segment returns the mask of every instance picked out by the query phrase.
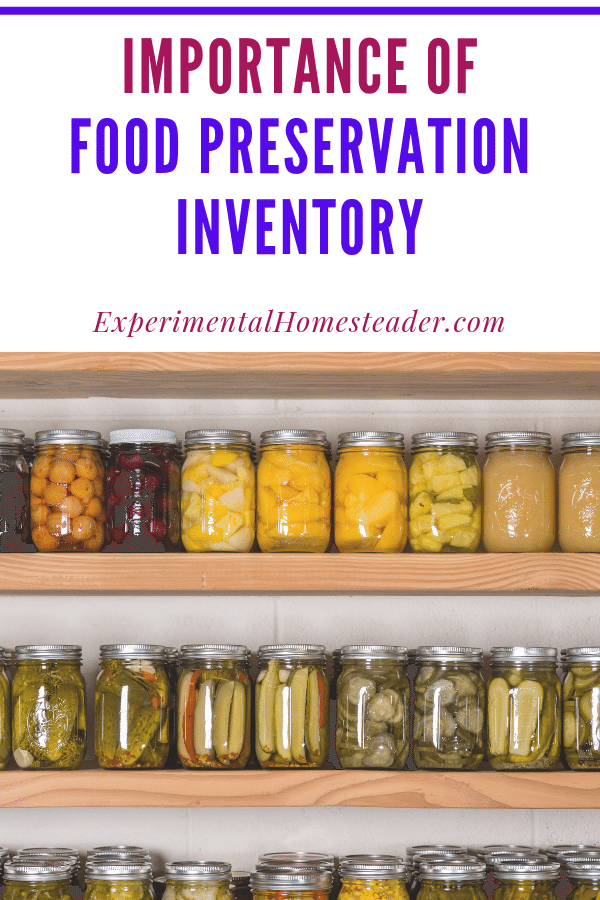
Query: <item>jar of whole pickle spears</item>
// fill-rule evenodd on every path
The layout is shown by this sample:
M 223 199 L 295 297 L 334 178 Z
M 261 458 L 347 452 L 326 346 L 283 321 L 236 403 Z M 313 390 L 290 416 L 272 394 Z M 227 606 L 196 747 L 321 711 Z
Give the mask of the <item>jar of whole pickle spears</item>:
M 483 760 L 485 736 L 485 687 L 481 672 L 484 652 L 478 648 L 450 647 L 419 647 L 417 651 L 418 673 L 415 682 L 413 733 L 413 754 L 416 767 L 422 769 L 477 769 Z
M 409 711 L 410 691 L 406 670 L 406 648 L 383 645 L 348 645 L 341 648 L 341 672 L 337 684 L 336 749 L 341 768 L 381 768 L 402 769 L 406 762 L 409 746 Z
M 68 863 L 48 859 L 40 862 L 15 862 L 7 863 L 4 867 L 4 876 L 5 888 L 3 896 L 7 900 L 21 900 L 26 897 L 30 900 L 69 900 L 70 869 Z
M 505 770 L 547 770 L 555 768 L 561 750 L 561 685 L 556 672 L 557 650 L 553 648 L 510 647 L 494 647 L 490 653 L 491 679 L 488 685 L 488 759 L 494 769 Z
M 558 863 L 520 860 L 510 863 L 500 863 L 494 867 L 493 873 L 496 886 L 493 896 L 493 900 L 524 900 L 524 898 L 535 898 L 535 900 L 556 900 L 556 887 L 560 874 L 560 867 Z
M 30 511 L 33 541 L 38 551 L 74 551 L 97 552 L 103 548 L 105 541 L 106 505 L 105 490 L 105 469 L 100 455 L 101 439 L 100 433 L 95 431 L 62 429 L 37 432 L 35 438 L 35 460 L 32 467 L 30 482 Z
M 409 538 L 412 551 L 429 553 L 450 552 L 476 552 L 481 535 L 481 474 L 477 461 L 477 434 L 456 432 L 425 433 L 414 434 L 412 441 L 413 460 L 409 472 Z
M 0 552 L 31 552 L 32 548 L 29 542 L 30 533 L 29 484 L 29 467 L 24 456 L 24 432 L 14 429 L 0 428 Z
M 349 432 L 338 435 L 338 458 L 334 481 L 334 515 L 335 543 L 339 552 L 369 552 L 398 553 L 403 551 L 407 538 L 407 473 L 403 458 L 404 438 L 402 434 L 390 432 Z
M 181 672 L 178 689 L 178 722 L 177 737 L 179 758 L 185 768 L 219 768 L 240 769 L 246 766 L 250 753 L 251 683 L 248 673 L 250 654 L 246 646 L 234 645 L 184 645 L 180 652 Z
M 254 460 L 255 448 L 249 432 L 236 430 L 204 429 L 185 432 L 186 455 L 182 471 L 182 513 L 183 545 L 188 552 L 250 552 L 255 536 L 255 473 Z
M 100 660 L 101 670 L 97 678 L 95 693 L 95 751 L 100 766 L 104 768 L 162 768 L 166 761 L 169 749 L 169 685 L 165 665 L 165 647 L 160 645 L 138 644 L 117 644 L 100 646 Z
M 600 552 L 600 432 L 565 433 L 562 439 L 562 451 L 563 457 L 558 476 L 558 536 L 561 549 L 565 552 Z
M 256 754 L 262 768 L 321 768 L 326 761 L 328 748 L 328 717 L 329 687 L 325 672 L 325 648 L 321 645 L 267 645 L 259 647 L 258 656 L 259 671 L 255 691 Z
M 466 862 L 460 858 L 437 863 L 429 862 L 421 862 L 420 867 L 421 886 L 418 895 L 419 900 L 487 900 L 483 891 L 483 884 L 486 874 L 486 868 L 484 863 L 474 862 Z
M 339 863 L 339 870 L 341 885 L 339 896 L 343 900 L 409 900 L 406 885 L 406 867 L 399 857 L 380 855 L 365 855 L 342 856 Z
M 299 900 L 298 893 L 302 900 L 328 900 L 332 882 L 331 872 L 312 870 L 307 870 L 303 872 L 288 873 L 275 870 L 273 871 L 257 871 L 252 873 L 250 882 L 254 900 Z
M 331 491 L 330 444 L 323 431 L 286 429 L 264 432 L 261 436 L 261 456 L 257 472 L 257 533 L 260 549 L 264 552 L 325 552 L 330 545 L 331 531 Z
M 94 859 L 87 862 L 85 870 L 86 886 L 83 900 L 155 900 L 152 882 L 152 871 L 150 863 L 137 861 L 109 862 Z
M 0 770 L 5 769 L 10 757 L 12 745 L 11 730 L 11 684 L 5 666 L 5 652 L 4 648 L 0 648 Z
M 81 766 L 85 757 L 86 743 L 86 701 L 85 682 L 80 670 L 82 647 L 74 645 L 22 645 L 16 647 L 17 670 L 12 685 L 12 743 L 14 759 L 20 768 L 75 769 Z
M 569 648 L 565 652 L 563 666 L 567 672 L 563 685 L 563 747 L 568 766 L 572 769 L 588 769 L 600 767 L 600 647 Z
M 555 542 L 556 528 L 555 473 L 550 457 L 551 437 L 548 433 L 529 432 L 493 432 L 486 436 L 486 460 L 483 472 L 484 499 L 483 542 L 487 552 L 549 552 Z
M 170 863 L 165 866 L 165 875 L 166 889 L 162 900 L 233 900 L 233 894 L 231 888 L 231 865 L 227 863 L 206 861 L 187 861 Z

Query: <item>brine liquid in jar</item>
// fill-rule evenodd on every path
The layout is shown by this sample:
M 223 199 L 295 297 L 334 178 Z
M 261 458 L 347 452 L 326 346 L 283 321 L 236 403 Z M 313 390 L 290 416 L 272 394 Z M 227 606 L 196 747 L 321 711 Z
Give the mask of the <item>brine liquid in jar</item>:
M 600 647 L 579 647 L 566 649 L 562 663 L 566 673 L 562 688 L 563 700 L 563 747 L 567 765 L 572 769 L 593 769 L 600 768 Z

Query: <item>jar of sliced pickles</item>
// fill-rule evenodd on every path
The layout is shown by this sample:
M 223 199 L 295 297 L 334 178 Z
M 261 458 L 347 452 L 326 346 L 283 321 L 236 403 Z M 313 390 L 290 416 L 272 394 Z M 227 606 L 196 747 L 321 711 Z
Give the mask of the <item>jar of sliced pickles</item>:
M 277 870 L 267 871 L 257 871 L 252 873 L 250 882 L 254 900 L 328 900 L 332 882 L 332 874 L 327 871 L 307 869 L 301 872 L 286 872 Z
M 409 885 L 408 889 L 410 900 L 416 900 L 421 885 L 420 878 L 420 863 L 429 861 L 437 863 L 468 856 L 468 850 L 466 846 L 438 844 L 432 845 L 419 845 L 407 848 L 406 852 L 408 868 Z
M 250 654 L 246 646 L 236 645 L 183 645 L 180 655 L 181 671 L 178 689 L 178 719 L 177 738 L 179 758 L 185 768 L 219 768 L 240 769 L 245 767 L 250 756 L 251 682 L 248 674 Z
M 556 648 L 514 647 L 493 647 L 490 654 L 491 678 L 488 684 L 488 759 L 495 770 L 547 770 L 555 768 L 560 755 L 561 743 L 561 685 L 556 672 L 557 652 Z
M 558 536 L 561 549 L 565 552 L 600 552 L 600 432 L 565 433 L 562 439 L 562 452 L 563 456 L 558 478 Z
M 551 437 L 548 433 L 530 432 L 494 432 L 486 435 L 486 460 L 483 472 L 484 504 L 483 529 L 483 542 L 487 552 L 547 552 L 552 549 L 556 534 L 555 472 L 550 459 Z
M 83 900 L 154 900 L 151 863 L 134 860 L 118 862 L 94 859 L 87 862 L 85 870 L 86 886 Z
M 339 870 L 341 885 L 339 896 L 343 900 L 408 900 L 408 896 L 406 884 L 406 867 L 399 857 L 380 855 L 365 855 L 342 856 L 339 863 Z
M 17 671 L 12 684 L 12 702 L 13 714 L 12 743 L 14 760 L 20 768 L 75 769 L 82 765 L 86 749 L 86 700 L 85 683 L 80 670 L 82 647 L 74 645 L 21 645 L 16 647 Z
M 166 652 L 164 646 L 145 644 L 116 644 L 100 646 L 100 672 L 97 678 L 95 693 L 95 753 L 102 768 L 162 768 L 166 761 L 169 749 L 169 684 L 165 666 Z
M 404 438 L 402 434 L 390 432 L 349 432 L 338 435 L 338 460 L 335 471 L 334 486 L 334 513 L 335 543 L 339 552 L 369 552 L 398 553 L 403 551 L 407 538 L 407 473 L 403 458 Z
M 0 770 L 5 769 L 10 757 L 12 745 L 11 730 L 11 685 L 5 665 L 5 652 L 4 648 L 0 648 Z
M 567 671 L 563 686 L 563 744 L 566 761 L 570 769 L 591 769 L 600 767 L 600 647 L 581 647 L 564 650 L 563 668 Z
M 29 486 L 29 466 L 24 456 L 24 432 L 15 429 L 0 428 L 0 552 L 31 552 L 32 548 L 29 542 L 30 531 Z
M 80 892 L 80 886 L 78 877 L 79 869 L 79 854 L 74 848 L 59 848 L 33 847 L 18 850 L 13 857 L 12 863 L 44 866 L 57 864 L 68 868 L 70 882 L 70 887 Z M 72 897 L 74 892 L 70 892 Z
M 407 656 L 405 648 L 386 645 L 348 645 L 341 648 L 341 671 L 337 684 L 336 751 L 342 768 L 373 768 L 402 769 L 406 762 L 409 746 L 409 712 L 410 690 L 406 669 Z
M 327 759 L 329 686 L 325 672 L 325 648 L 321 645 L 299 645 L 267 645 L 259 647 L 258 658 L 259 671 L 255 691 L 256 756 L 262 768 L 321 768 Z
M 483 652 L 480 648 L 423 646 L 418 648 L 416 658 L 418 669 L 415 686 L 413 729 L 413 751 L 414 761 L 418 769 L 477 769 L 483 760 L 485 737 L 485 687 L 481 672 Z
M 416 433 L 412 440 L 413 459 L 409 472 L 409 538 L 412 551 L 429 553 L 450 552 L 476 552 L 481 536 L 481 474 L 477 461 L 477 435 L 463 432 Z
M 525 898 L 535 898 L 535 900 L 556 900 L 556 887 L 560 874 L 560 868 L 559 863 L 519 860 L 509 863 L 499 863 L 495 866 L 493 871 L 496 888 L 493 895 L 493 900 L 525 900 Z
M 188 552 L 218 551 L 223 552 L 249 552 L 254 544 L 255 532 L 255 477 L 254 458 L 255 448 L 249 432 L 236 430 L 205 429 L 185 432 L 185 455 L 182 472 L 182 512 L 183 544 Z
M 331 543 L 331 491 L 330 444 L 323 431 L 286 429 L 264 432 L 261 436 L 261 456 L 257 472 L 257 535 L 260 548 L 263 552 L 325 552 Z
M 4 866 L 4 876 L 5 888 L 3 896 L 7 900 L 56 900 L 69 900 L 70 869 L 68 864 L 62 861 L 55 861 L 48 859 L 36 861 L 14 861 Z
M 231 865 L 227 863 L 207 861 L 186 861 L 169 863 L 165 867 L 166 889 L 163 896 L 163 900 L 233 900 L 233 894 L 231 888 Z
M 461 859 L 439 862 L 421 862 L 420 867 L 421 886 L 418 895 L 419 900 L 487 900 L 483 891 L 483 884 L 486 874 L 486 868 L 484 863 L 465 861 Z

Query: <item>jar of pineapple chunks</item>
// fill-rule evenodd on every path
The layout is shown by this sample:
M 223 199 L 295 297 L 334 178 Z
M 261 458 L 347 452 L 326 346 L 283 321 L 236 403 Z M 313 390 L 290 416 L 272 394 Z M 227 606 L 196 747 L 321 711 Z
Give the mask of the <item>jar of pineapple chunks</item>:
M 477 462 L 478 439 L 476 434 L 459 432 L 432 433 L 426 432 L 413 435 L 412 443 L 413 460 L 409 472 L 409 541 L 413 551 L 427 553 L 452 552 L 476 552 L 481 535 L 481 472 Z
M 231 865 L 227 863 L 208 861 L 186 861 L 169 863 L 165 867 L 166 889 L 162 900 L 233 900 L 233 893 L 231 887 Z

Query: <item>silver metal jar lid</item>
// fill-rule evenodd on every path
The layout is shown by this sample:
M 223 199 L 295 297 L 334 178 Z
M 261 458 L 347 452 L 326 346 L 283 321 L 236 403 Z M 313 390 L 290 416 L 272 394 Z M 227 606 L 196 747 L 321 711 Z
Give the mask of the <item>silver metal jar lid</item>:
M 243 871 L 231 871 L 231 883 L 236 887 L 245 887 L 249 886 L 250 880 L 250 873 Z
M 41 865 L 17 862 L 7 863 L 4 867 L 4 881 L 32 882 L 53 881 L 60 881 L 69 880 L 71 873 L 71 869 L 69 865 L 60 861 L 53 861 L 49 858 L 47 864 Z
M 480 863 L 483 861 L 479 857 L 462 852 L 450 851 L 438 851 L 437 853 L 417 854 L 412 858 L 412 866 L 415 874 L 420 873 L 421 865 L 436 865 L 448 863 L 454 864 L 461 863 Z
M 595 845 L 579 843 L 580 844 L 569 844 L 551 845 L 543 848 L 545 853 L 552 857 L 561 854 L 572 852 L 578 852 L 591 850 L 595 851 L 600 849 L 600 845 Z
M 342 433 L 338 437 L 338 450 L 353 448 L 378 447 L 379 448 L 392 448 L 404 451 L 404 435 L 401 433 L 382 431 L 355 431 Z
M 491 855 L 485 855 L 484 860 L 489 869 L 493 869 L 496 865 L 501 864 L 517 862 L 524 862 L 528 864 L 532 862 L 544 862 L 549 861 L 549 857 L 543 853 L 537 853 L 533 851 L 507 851 L 504 853 L 499 853 Z
M 470 450 L 478 450 L 478 437 L 475 433 L 461 432 L 423 432 L 413 435 L 412 440 L 412 451 L 428 448 L 455 449 L 463 448 Z
M 17 429 L 4 428 L 0 428 L 0 445 L 10 447 L 23 448 L 26 440 L 23 432 Z
M 250 656 L 250 652 L 245 645 L 211 644 L 203 644 L 199 645 L 191 644 L 182 646 L 180 652 L 180 659 L 181 663 L 195 659 L 207 661 L 232 660 L 246 662 Z
M 239 446 L 249 450 L 255 450 L 250 431 L 227 429 L 198 429 L 185 432 L 185 450 L 196 445 L 209 445 L 218 444 L 235 446 Z
M 486 867 L 484 863 L 475 862 L 463 863 L 457 857 L 456 861 L 449 860 L 442 863 L 429 863 L 425 861 L 421 862 L 420 869 L 421 880 L 464 882 L 469 881 L 483 881 L 486 876 Z
M 339 861 L 339 872 L 341 878 L 377 878 L 386 880 L 391 879 L 405 879 L 407 868 L 404 862 L 398 857 L 390 855 L 375 855 L 365 854 L 363 855 L 353 855 L 342 857 Z
M 332 875 L 330 871 L 306 870 L 292 874 L 274 870 L 270 871 L 256 871 L 251 874 L 250 885 L 253 890 L 278 890 L 313 891 L 318 889 L 329 890 L 332 882 Z
M 600 879 L 600 860 L 594 864 L 573 863 L 569 862 L 567 864 L 566 872 L 567 878 L 580 881 L 595 881 Z
M 78 645 L 20 645 L 15 648 L 15 658 L 16 662 L 26 661 L 65 660 L 81 661 L 82 657 L 82 647 Z
M 166 657 L 165 647 L 161 645 L 145 644 L 112 644 L 112 645 L 100 645 L 100 660 L 112 659 L 123 660 L 133 660 L 142 659 L 160 662 L 164 662 Z
M 120 863 L 112 862 L 106 862 L 95 858 L 93 861 L 88 861 L 85 868 L 85 874 L 86 880 L 117 881 L 124 881 L 149 880 L 153 876 L 150 862 L 124 861 Z
M 558 879 L 560 875 L 560 864 L 552 861 L 544 862 L 533 862 L 529 863 L 525 860 L 519 860 L 514 862 L 509 862 L 499 863 L 494 866 L 494 876 L 498 879 L 505 881 L 530 881 L 553 880 Z
M 344 645 L 340 651 L 340 661 L 353 660 L 365 660 L 374 659 L 395 661 L 404 663 L 407 662 L 407 648 L 390 645 Z
M 407 856 L 410 858 L 418 855 L 422 856 L 424 855 L 447 851 L 452 853 L 465 854 L 469 851 L 466 846 L 439 844 L 430 844 L 428 845 L 418 845 L 407 848 Z
M 260 449 L 275 446 L 299 444 L 313 444 L 326 450 L 330 450 L 330 443 L 325 432 L 319 430 L 301 429 L 282 429 L 278 430 L 272 430 L 263 432 L 260 437 Z
M 600 432 L 578 432 L 576 433 L 567 433 L 562 436 L 562 451 L 572 449 L 594 447 L 600 448 Z
M 179 658 L 179 651 L 177 647 L 165 647 L 165 653 L 166 661 L 171 663 L 172 662 L 177 662 Z
M 180 861 L 165 864 L 165 876 L 168 881 L 186 882 L 230 880 L 231 872 L 231 865 L 224 862 L 210 861 Z
M 290 865 L 312 869 L 325 868 L 333 872 L 335 865 L 335 860 L 334 855 L 320 852 L 293 851 L 266 852 L 259 856 L 259 861 L 274 866 L 284 866 Z
M 511 852 L 528 852 L 533 853 L 537 852 L 533 846 L 512 844 L 486 845 L 481 849 L 482 855 L 487 856 L 499 855 Z
M 464 662 L 476 664 L 483 664 L 483 650 L 480 648 L 458 647 L 454 646 L 443 647 L 433 646 L 419 646 L 416 652 L 416 660 L 418 663 L 427 662 Z
M 90 853 L 87 857 L 86 863 L 95 863 L 120 865 L 128 863 L 137 864 L 151 864 L 151 859 L 150 854 L 144 851 L 135 854 L 128 851 L 112 851 L 114 852 L 101 854 Z
M 114 852 L 129 853 L 136 855 L 139 854 L 149 854 L 145 848 L 131 845 L 106 845 L 93 848 L 89 851 L 88 856 L 92 854 L 110 854 Z
M 110 445 L 119 444 L 171 444 L 175 445 L 177 441 L 177 436 L 175 431 L 164 429 L 120 429 L 109 432 L 109 441 Z
M 512 447 L 551 450 L 552 444 L 551 434 L 541 432 L 507 431 L 505 432 L 493 432 L 486 435 L 485 440 L 485 449 L 488 450 L 493 448 L 506 447 Z
M 566 664 L 583 663 L 600 663 L 600 647 L 579 647 L 575 648 L 569 648 L 561 651 L 561 658 Z
M 326 649 L 324 645 L 297 644 L 282 644 L 278 645 L 263 645 L 258 648 L 258 662 L 279 659 L 287 662 L 295 660 L 312 661 L 323 663 L 326 661 Z
M 101 436 L 100 432 L 88 430 L 74 429 L 53 429 L 40 431 L 35 433 L 35 448 L 47 445 L 83 445 L 95 447 L 101 447 Z
M 518 647 L 492 647 L 490 653 L 490 660 L 491 664 L 509 662 L 538 662 L 556 665 L 558 658 L 558 652 L 556 648 L 546 647 Z
M 586 862 L 593 862 L 598 859 L 600 859 L 600 849 L 588 849 L 586 850 L 575 850 L 561 851 L 557 853 L 555 859 L 561 863 L 572 864 L 578 864 Z
M 29 847 L 27 848 L 22 848 L 17 851 L 18 854 L 23 854 L 25 853 L 41 855 L 61 856 L 67 855 L 79 858 L 79 853 L 75 848 L 63 847 Z

